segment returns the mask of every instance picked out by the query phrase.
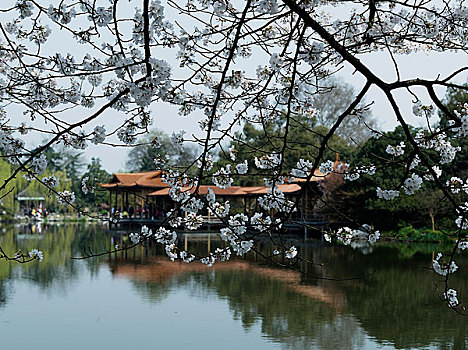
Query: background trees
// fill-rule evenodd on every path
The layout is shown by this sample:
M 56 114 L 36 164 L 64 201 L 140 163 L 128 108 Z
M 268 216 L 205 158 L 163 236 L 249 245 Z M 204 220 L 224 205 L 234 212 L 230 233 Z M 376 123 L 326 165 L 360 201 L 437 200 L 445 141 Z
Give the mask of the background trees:
M 274 153 L 282 153 L 284 157 L 282 170 L 287 173 L 294 169 L 299 159 L 313 159 L 318 155 L 321 142 L 335 122 L 338 117 L 352 101 L 356 91 L 348 84 L 337 78 L 329 79 L 324 89 L 314 95 L 310 103 L 311 107 L 308 114 L 287 115 L 287 110 L 271 119 L 266 118 L 260 121 L 248 121 L 243 124 L 242 130 L 235 133 L 231 141 L 221 147 L 217 164 L 218 168 L 234 161 L 240 163 L 247 161 L 252 173 L 256 168 L 254 159 Z M 337 131 L 330 139 L 322 156 L 323 159 L 335 159 L 337 153 L 344 162 L 351 160 L 358 149 L 357 146 L 365 142 L 371 135 L 371 127 L 376 125 L 369 110 L 363 104 L 339 126 Z M 236 178 L 236 184 L 245 185 L 256 185 L 263 184 L 262 176 L 271 175 L 273 171 L 258 171 L 259 176 L 247 176 Z
M 107 171 L 102 168 L 101 161 L 99 158 L 92 158 L 90 163 L 87 166 L 86 171 L 82 174 L 78 183 L 82 185 L 85 180 L 87 184 L 93 188 L 93 191 L 89 191 L 85 195 L 81 188 L 78 193 L 78 202 L 84 206 L 89 207 L 93 211 L 101 209 L 99 205 L 108 203 L 108 193 L 104 190 L 99 187 L 98 184 L 103 183 L 109 183 L 111 176 Z
M 127 169 L 132 172 L 138 172 L 151 171 L 158 167 L 154 160 L 159 160 L 159 167 L 176 168 L 184 170 L 193 166 L 197 156 L 197 150 L 196 146 L 184 145 L 178 145 L 172 142 L 167 134 L 160 130 L 154 130 L 139 139 L 140 144 L 131 148 L 127 156 Z
M 235 160 L 238 164 L 247 161 L 252 172 L 255 172 L 255 157 L 260 158 L 266 155 L 280 152 L 285 140 L 288 145 L 283 154 L 284 160 L 283 168 L 285 172 L 290 172 L 296 165 L 299 159 L 312 159 L 317 153 L 320 145 L 320 141 L 324 134 L 328 131 L 327 127 L 318 125 L 316 120 L 312 117 L 299 116 L 290 121 L 289 132 L 285 134 L 285 118 L 279 118 L 273 122 L 265 122 L 261 130 L 256 124 L 250 123 L 245 123 L 241 132 L 236 133 L 233 141 L 223 148 L 219 155 L 220 159 L 217 165 L 222 166 Z M 338 135 L 334 135 L 331 139 L 324 155 L 324 159 L 335 159 L 335 153 L 339 153 L 343 159 L 348 158 L 354 151 L 355 147 L 349 146 L 345 140 Z M 257 170 L 258 176 L 247 176 L 238 178 L 238 184 L 243 185 L 256 185 L 263 184 L 262 176 L 271 175 L 273 171 Z M 233 149 L 234 159 L 231 158 L 231 153 L 228 149 Z
M 329 129 L 336 123 L 337 119 L 351 103 L 356 93 L 355 89 L 351 85 L 336 77 L 329 79 L 322 91 L 314 96 L 312 100 L 312 104 L 316 112 L 314 116 L 316 120 L 316 124 L 323 126 Z M 363 103 L 360 108 L 356 109 L 355 114 L 347 118 L 342 122 L 337 130 L 337 134 L 343 138 L 353 148 L 367 140 L 372 134 L 372 129 L 377 127 L 376 121 L 372 116 L 370 109 Z
M 77 197 L 77 204 L 81 207 L 89 207 L 93 213 L 96 211 L 101 203 L 106 203 L 108 198 L 107 194 L 103 191 L 98 189 L 92 193 L 84 194 L 82 190 L 82 183 L 84 178 L 88 178 L 93 187 L 98 187 L 97 183 L 104 183 L 108 182 L 110 178 L 110 174 L 103 169 L 99 158 L 92 158 L 84 174 L 82 171 L 86 161 L 82 152 L 59 146 L 47 149 L 44 153 L 48 161 L 49 166 L 45 172 L 37 177 L 41 180 L 46 177 L 54 176 L 58 180 L 58 184 L 55 190 L 57 192 L 72 189 Z M 40 181 L 29 181 L 24 177 L 16 177 L 8 187 L 6 194 L 0 201 L 0 210 L 4 210 L 11 218 L 17 213 L 18 204 L 15 199 L 18 194 L 22 192 L 43 196 L 45 199 L 44 206 L 50 211 L 64 210 L 68 207 L 58 203 L 56 193 L 47 188 Z M 0 178 L 7 179 L 17 169 L 17 165 L 11 164 L 6 160 L 0 158 Z

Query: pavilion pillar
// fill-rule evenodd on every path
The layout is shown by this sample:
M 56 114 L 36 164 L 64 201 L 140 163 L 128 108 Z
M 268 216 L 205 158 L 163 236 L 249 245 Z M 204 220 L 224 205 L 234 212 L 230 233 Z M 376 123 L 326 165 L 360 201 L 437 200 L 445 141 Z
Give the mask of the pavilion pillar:
M 109 190 L 109 213 L 111 212 L 112 206 L 112 190 Z
M 141 207 L 140 214 L 140 218 L 141 220 L 144 216 L 143 217 L 144 203 L 145 202 L 144 198 L 141 198 L 140 199 L 140 209 Z M 143 197 L 143 193 L 142 191 L 141 196 Z

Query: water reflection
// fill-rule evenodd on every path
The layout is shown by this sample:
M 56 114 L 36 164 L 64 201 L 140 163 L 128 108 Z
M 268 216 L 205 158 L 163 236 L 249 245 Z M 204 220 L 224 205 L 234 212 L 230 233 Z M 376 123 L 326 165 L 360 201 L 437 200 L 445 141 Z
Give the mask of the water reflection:
M 121 261 L 111 263 L 111 268 L 115 275 L 132 280 L 136 291 L 144 298 L 152 302 L 161 302 L 166 298 L 172 288 L 189 288 L 191 295 L 200 299 L 213 298 L 213 293 L 218 298 L 227 300 L 233 318 L 240 321 L 245 329 L 249 329 L 260 322 L 262 332 L 272 341 L 281 343 L 293 349 L 310 349 L 314 344 L 322 349 L 362 349 L 363 333 L 355 319 L 349 315 L 341 315 L 340 311 L 345 309 L 345 296 L 339 290 L 331 291 L 319 286 L 301 284 L 301 274 L 288 270 L 280 270 L 246 261 L 233 261 L 217 265 L 207 272 L 206 267 L 200 264 L 192 264 L 172 263 L 166 259 L 157 257 L 149 259 L 143 264 L 137 265 Z
M 342 284 L 340 288 L 346 292 L 350 312 L 357 317 L 364 328 L 381 343 L 390 342 L 397 348 L 426 347 L 435 342 L 438 348 L 443 347 L 464 349 L 467 340 L 466 333 L 466 327 L 467 319 L 452 312 L 447 312 L 447 307 L 438 300 L 433 281 L 439 279 L 431 272 L 423 268 L 431 265 L 432 254 L 433 250 L 427 251 L 428 246 L 420 246 L 421 250 L 407 259 L 398 254 L 398 250 L 405 247 L 384 247 L 377 248 L 372 256 L 344 255 L 329 267 L 333 269 L 338 269 L 348 268 L 356 271 L 367 272 L 372 268 L 376 268 L 376 273 L 369 279 Z M 468 291 L 467 269 L 456 272 L 452 280 L 452 286 L 461 291 Z M 465 255 L 457 257 L 457 263 L 461 266 L 467 266 L 468 262 Z
M 270 345 L 277 344 L 283 348 L 300 349 L 373 349 L 378 345 L 384 348 L 461 348 L 467 348 L 466 319 L 459 317 L 438 301 L 432 285 L 434 274 L 422 268 L 430 265 L 433 252 L 444 250 L 441 246 L 419 245 L 379 246 L 369 255 L 343 247 L 328 247 L 315 243 L 294 242 L 310 260 L 325 263 L 325 266 L 311 265 L 301 266 L 311 274 L 324 277 L 343 277 L 372 275 L 364 279 L 342 282 L 309 279 L 297 272 L 268 265 L 255 256 L 219 264 L 210 269 L 199 263 L 173 263 L 161 255 L 163 250 L 157 246 L 143 247 L 130 252 L 99 259 L 80 261 L 69 260 L 69 256 L 77 256 L 85 249 L 102 250 L 125 239 L 121 234 L 110 234 L 97 225 L 45 225 L 40 232 L 17 227 L 1 227 L 1 246 L 8 252 L 36 247 L 46 252 L 44 262 L 24 265 L 0 263 L 0 305 L 4 308 L 15 308 L 14 283 L 24 281 L 37 286 L 45 294 L 53 292 L 67 298 L 82 280 L 104 278 L 102 271 L 107 271 L 114 278 L 108 281 L 110 286 L 128 280 L 132 287 L 123 293 L 136 294 L 143 305 L 165 305 L 178 291 L 186 291 L 189 297 L 204 307 L 217 300 L 226 302 L 232 322 L 240 322 L 245 332 L 258 328 L 262 336 Z M 181 245 L 204 254 L 224 243 L 212 237 L 188 236 L 179 241 Z M 455 273 L 454 287 L 468 292 L 467 269 Z M 468 266 L 465 254 L 457 259 L 460 266 Z M 201 314 L 201 323 L 190 327 L 202 327 L 214 320 L 205 320 Z M 266 243 L 261 243 L 263 253 L 269 253 L 273 248 Z M 140 308 L 140 315 L 125 315 L 131 319 L 141 317 L 141 306 L 135 306 L 135 311 Z M 235 323 L 222 325 L 228 333 Z M 252 343 L 242 343 L 244 348 L 252 348 Z M 71 296 L 67 303 L 75 303 Z

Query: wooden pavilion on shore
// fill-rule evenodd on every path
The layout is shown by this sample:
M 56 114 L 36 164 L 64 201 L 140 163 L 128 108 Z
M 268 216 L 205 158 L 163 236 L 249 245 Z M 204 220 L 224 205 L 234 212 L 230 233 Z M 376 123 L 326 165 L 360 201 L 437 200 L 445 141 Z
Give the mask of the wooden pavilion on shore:
M 112 215 L 116 212 L 125 213 L 132 217 L 151 218 L 155 214 L 158 209 L 150 199 L 148 195 L 156 190 L 165 188 L 170 186 L 162 181 L 163 171 L 149 171 L 151 172 L 127 173 L 114 173 L 110 182 L 106 184 L 100 184 L 101 187 L 109 191 L 109 206 Z
M 136 173 L 114 173 L 110 183 L 99 185 L 109 191 L 109 205 L 112 214 L 123 214 L 122 223 L 131 222 L 139 222 L 147 224 L 162 222 L 167 212 L 173 209 L 179 210 L 179 204 L 171 199 L 169 194 L 170 186 L 162 181 L 163 171 L 152 171 Z M 322 184 L 330 180 L 330 175 L 326 175 L 317 170 L 308 183 L 305 179 L 296 179 L 287 184 L 279 185 L 278 189 L 283 192 L 287 199 L 298 203 L 298 210 L 290 217 L 291 221 L 303 223 L 323 222 L 327 219 L 321 214 L 317 212 L 317 201 L 323 190 Z M 258 199 L 267 193 L 269 188 L 265 186 L 231 186 L 225 189 L 221 189 L 213 185 L 199 185 L 198 190 L 198 195 L 206 195 L 211 187 L 218 200 L 229 201 L 232 214 L 243 212 L 250 215 L 254 213 L 263 211 L 259 205 Z M 208 223 L 217 223 L 217 218 L 211 217 L 207 211 L 202 213 Z M 194 187 L 183 187 L 182 190 L 192 193 L 196 191 Z M 178 215 L 185 215 L 181 210 Z

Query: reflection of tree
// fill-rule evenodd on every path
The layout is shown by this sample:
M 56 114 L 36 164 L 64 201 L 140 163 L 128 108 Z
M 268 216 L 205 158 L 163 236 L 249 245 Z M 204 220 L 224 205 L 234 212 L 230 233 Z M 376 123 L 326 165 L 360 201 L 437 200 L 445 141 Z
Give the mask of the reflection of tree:
M 172 286 L 171 278 L 175 275 L 171 269 L 167 269 L 167 266 L 175 266 L 175 263 L 171 264 L 166 261 L 162 261 L 162 266 L 161 266 L 151 258 L 152 263 L 147 262 L 143 264 L 139 262 L 141 258 L 140 254 L 139 254 L 131 259 L 131 263 L 125 260 L 117 259 L 111 261 L 109 267 L 113 274 L 121 277 L 125 277 L 129 278 L 135 288 L 136 292 L 141 295 L 142 298 L 151 302 L 162 302 L 167 296 Z
M 6 305 L 8 298 L 9 300 L 10 295 L 12 292 L 11 286 L 9 285 L 7 281 L 0 280 L 0 308 L 2 308 Z
M 292 271 L 254 264 L 242 260 L 219 264 L 210 270 L 200 264 L 187 264 L 171 263 L 165 257 L 144 259 L 141 253 L 139 257 L 140 265 L 120 263 L 115 271 L 135 281 L 137 288 L 149 300 L 162 300 L 168 289 L 177 286 L 190 287 L 192 292 L 201 298 L 219 297 L 227 300 L 235 318 L 241 320 L 243 325 L 247 329 L 257 322 L 261 322 L 262 330 L 266 335 L 295 349 L 318 347 L 322 349 L 360 348 L 364 337 L 363 331 L 368 333 L 379 342 L 386 343 L 391 342 L 398 348 L 427 345 L 431 343 L 450 344 L 465 341 L 465 334 L 452 325 L 459 324 L 456 314 L 447 311 L 434 294 L 432 281 L 434 277 L 431 271 L 422 270 L 423 266 L 430 266 L 434 249 L 443 250 L 440 245 L 410 245 L 400 244 L 394 247 L 377 247 L 373 254 L 367 255 L 342 247 L 316 247 L 300 245 L 301 252 L 312 261 L 327 263 L 325 267 L 316 267 L 310 270 L 311 274 L 327 277 L 347 278 L 368 275 L 375 271 L 371 277 L 347 282 L 329 282 L 313 280 L 309 281 Z M 457 288 L 468 287 L 466 272 L 457 271 L 453 284 Z M 340 301 L 345 294 L 346 302 Z M 266 251 L 272 247 L 263 246 Z
M 350 317 L 342 317 L 343 322 L 335 322 L 336 316 L 334 309 L 328 305 L 313 299 L 297 293 L 282 282 L 256 273 L 247 273 L 236 270 L 224 270 L 211 274 L 205 274 L 200 276 L 199 280 L 201 284 L 216 291 L 219 297 L 226 298 L 235 319 L 241 320 L 244 327 L 248 328 L 257 322 L 261 322 L 262 332 L 275 341 L 279 341 L 286 344 L 291 348 L 298 349 L 309 349 L 318 344 L 318 340 L 333 339 L 338 334 L 346 335 L 346 337 L 340 337 L 340 343 L 324 341 L 319 346 L 323 349 L 353 349 L 360 339 L 355 337 L 358 326 Z
M 44 227 L 42 234 L 26 235 L 22 235 L 20 240 L 17 234 L 18 228 L 14 226 L 2 226 L 6 229 L 0 237 L 0 242 L 3 249 L 7 252 L 12 255 L 19 250 L 27 252 L 34 247 L 44 252 L 44 259 L 41 263 L 35 262 L 20 265 L 16 262 L 4 263 L 0 264 L 0 279 L 1 281 L 11 278 L 12 274 L 17 272 L 20 277 L 28 279 L 39 285 L 42 289 L 47 289 L 51 287 L 65 289 L 74 281 L 79 269 L 75 261 L 69 259 L 73 256 L 79 256 L 82 252 L 81 247 L 85 245 L 86 240 L 88 246 L 92 244 L 96 250 L 105 248 L 106 237 L 97 226 L 87 225 L 66 224 L 58 226 L 52 225 Z M 91 269 L 96 269 L 98 264 L 98 260 L 88 260 L 88 267 Z
M 433 251 L 444 251 L 440 245 L 417 245 L 377 246 L 372 254 L 363 255 L 346 247 L 331 247 L 296 244 L 305 257 L 313 261 L 327 263 L 325 267 L 308 265 L 310 274 L 328 277 L 346 277 L 363 276 L 376 270 L 370 278 L 345 282 L 310 281 L 293 271 L 241 260 L 217 264 L 211 270 L 199 263 L 172 263 L 166 257 L 160 246 L 142 247 L 131 252 L 108 257 L 113 274 L 131 279 L 137 293 L 150 302 L 162 302 L 173 289 L 186 288 L 199 298 L 220 298 L 226 300 L 235 319 L 240 320 L 246 329 L 256 324 L 261 325 L 262 332 L 273 341 L 282 342 L 285 348 L 298 349 L 361 349 L 366 333 L 381 343 L 391 342 L 398 348 L 420 347 L 435 344 L 440 347 L 462 348 L 467 339 L 465 323 L 438 301 L 432 287 L 433 273 L 421 268 L 430 266 Z M 85 267 L 93 275 L 103 260 L 91 259 L 80 265 L 68 257 L 81 254 L 83 248 L 95 242 L 94 250 L 104 250 L 110 242 L 110 235 L 98 225 L 62 225 L 49 227 L 40 234 L 16 236 L 17 228 L 4 226 L 5 230 L 0 236 L 0 242 L 6 251 L 14 252 L 19 248 L 25 251 L 35 246 L 45 252 L 45 262 L 24 265 L 0 263 L 0 308 L 8 298 L 8 281 L 14 278 L 25 277 L 47 291 L 53 288 L 68 289 L 77 279 L 77 275 Z M 468 288 L 467 270 L 454 273 L 453 286 L 458 289 Z M 204 255 L 208 250 L 207 243 L 193 238 L 188 245 Z M 263 253 L 271 254 L 272 246 L 259 244 Z M 212 239 L 210 245 L 211 251 L 223 243 Z M 466 263 L 466 255 L 457 258 L 457 262 Z
M 162 302 L 168 295 L 173 286 L 169 283 L 150 283 L 142 281 L 136 280 L 131 280 L 134 286 L 136 291 L 140 294 L 143 299 L 148 300 L 152 302 Z
M 323 350 L 334 349 L 364 349 L 363 345 L 365 337 L 365 332 L 354 316 L 341 314 L 336 317 L 328 324 L 324 324 L 319 327 L 316 335 L 315 342 L 318 348 Z M 293 346 L 292 348 L 296 349 L 300 347 Z
M 364 256 L 357 253 L 345 252 L 343 256 L 330 264 L 330 269 L 336 271 L 352 271 L 363 274 L 370 273 L 375 267 L 376 273 L 367 279 L 339 284 L 346 291 L 347 299 L 347 304 L 351 313 L 356 317 L 367 332 L 381 342 L 392 342 L 396 348 L 405 348 L 427 346 L 434 342 L 441 344 L 464 344 L 467 340 L 465 322 L 460 322 L 458 315 L 452 312 L 447 312 L 446 306 L 437 299 L 432 281 L 438 278 L 431 272 L 422 269 L 431 265 L 432 256 L 428 254 L 416 254 L 410 259 L 405 260 L 398 258 L 398 248 L 380 247 L 371 255 Z M 467 271 L 457 271 L 453 277 L 452 283 L 455 288 L 463 290 L 468 287 Z M 457 257 L 457 263 L 464 264 L 468 261 L 465 257 Z

